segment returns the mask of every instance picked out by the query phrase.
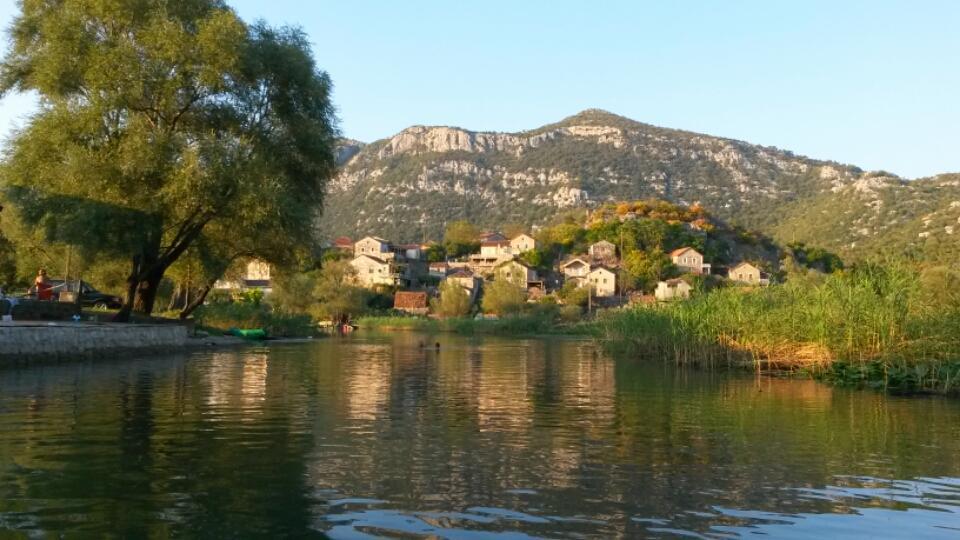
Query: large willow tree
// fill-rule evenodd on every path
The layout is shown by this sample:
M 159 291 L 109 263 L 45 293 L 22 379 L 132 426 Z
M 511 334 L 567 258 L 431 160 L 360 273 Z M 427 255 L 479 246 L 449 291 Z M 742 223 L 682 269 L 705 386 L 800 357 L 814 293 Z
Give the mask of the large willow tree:
M 193 246 L 242 245 L 243 254 L 278 261 L 313 243 L 314 220 L 321 207 L 326 182 L 334 173 L 335 120 L 327 74 L 317 69 L 305 37 L 299 31 L 247 24 L 219 0 L 20 0 L 20 13 L 9 29 L 11 44 L 2 63 L 2 91 L 35 92 L 40 98 L 40 109 L 8 145 L 0 173 L 4 198 L 14 207 L 17 218 L 53 241 L 74 245 L 88 255 L 124 258 L 129 264 L 127 303 L 117 318 L 126 319 L 131 311 L 151 313 L 163 273 Z

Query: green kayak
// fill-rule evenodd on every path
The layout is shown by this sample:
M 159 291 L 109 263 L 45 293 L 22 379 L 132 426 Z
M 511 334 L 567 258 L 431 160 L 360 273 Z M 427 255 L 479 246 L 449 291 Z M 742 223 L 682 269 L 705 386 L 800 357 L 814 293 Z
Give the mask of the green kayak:
M 267 334 L 265 330 L 261 329 L 241 329 L 233 328 L 228 331 L 231 335 L 242 338 L 252 340 L 263 340 L 267 338 Z

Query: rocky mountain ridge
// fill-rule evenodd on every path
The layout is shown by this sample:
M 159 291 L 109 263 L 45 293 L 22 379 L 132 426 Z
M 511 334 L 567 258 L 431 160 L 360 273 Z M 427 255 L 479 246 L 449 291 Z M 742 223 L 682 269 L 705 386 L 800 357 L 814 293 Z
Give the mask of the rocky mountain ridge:
M 407 241 L 438 237 L 447 222 L 464 218 L 492 228 L 509 222 L 535 225 L 548 222 L 560 212 L 593 207 L 610 201 L 661 198 L 684 204 L 701 203 L 724 220 L 772 233 L 775 237 L 806 241 L 854 254 L 864 245 L 859 231 L 867 227 L 869 237 L 884 233 L 884 228 L 862 222 L 878 214 L 869 205 L 901 205 L 909 215 L 939 212 L 938 202 L 910 205 L 877 193 L 907 194 L 936 185 L 936 180 L 909 182 L 885 173 L 867 173 L 857 167 L 803 157 L 784 150 L 731 139 L 651 126 L 600 110 L 587 110 L 557 123 L 518 133 L 477 132 L 455 127 L 412 126 L 389 138 L 368 144 L 346 140 L 339 152 L 342 173 L 328 186 L 327 207 L 320 226 L 326 235 L 378 234 Z M 863 200 L 863 211 L 846 209 L 842 216 L 804 215 L 804 206 L 822 207 L 832 200 Z M 815 232 L 823 228 L 826 222 L 832 230 L 823 243 Z M 930 200 L 951 190 L 949 184 Z

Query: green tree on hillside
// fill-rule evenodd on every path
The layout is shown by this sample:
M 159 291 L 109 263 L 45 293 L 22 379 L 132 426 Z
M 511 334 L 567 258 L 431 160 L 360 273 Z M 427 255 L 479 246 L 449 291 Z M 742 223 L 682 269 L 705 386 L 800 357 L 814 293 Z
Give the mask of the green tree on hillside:
M 482 303 L 483 312 L 501 316 L 518 314 L 526 307 L 527 293 L 525 287 L 520 286 L 507 279 L 498 279 L 485 287 Z
M 479 240 L 480 230 L 474 225 L 466 221 L 454 221 L 447 225 L 444 235 L 444 247 L 448 256 L 453 257 L 461 257 L 476 252 L 480 245 Z
M 446 260 L 447 255 L 446 250 L 444 246 L 440 244 L 431 244 L 426 251 L 426 258 L 428 262 L 442 262 Z
M 434 312 L 441 317 L 461 317 L 469 314 L 471 307 L 470 295 L 459 284 L 452 280 L 446 280 L 439 286 L 439 296 L 433 303 Z
M 637 250 L 631 250 L 623 258 L 622 267 L 627 283 L 627 288 L 636 290 L 651 291 L 660 279 L 672 275 L 673 266 L 669 258 L 662 251 L 656 250 L 649 252 Z
M 282 260 L 302 246 L 313 244 L 312 225 L 321 206 L 326 181 L 334 174 L 335 121 L 328 76 L 316 68 L 307 39 L 298 31 L 247 25 L 219 0 L 119 0 L 111 2 L 24 2 L 10 29 L 11 45 L 0 67 L 0 90 L 34 92 L 40 96 L 40 110 L 11 141 L 0 174 L 1 187 L 28 227 L 40 229 L 48 239 L 75 245 L 84 253 L 127 260 L 127 301 L 117 318 L 125 319 L 132 310 L 151 313 L 159 285 L 167 270 L 216 225 L 234 236 L 269 234 L 269 252 L 252 254 Z

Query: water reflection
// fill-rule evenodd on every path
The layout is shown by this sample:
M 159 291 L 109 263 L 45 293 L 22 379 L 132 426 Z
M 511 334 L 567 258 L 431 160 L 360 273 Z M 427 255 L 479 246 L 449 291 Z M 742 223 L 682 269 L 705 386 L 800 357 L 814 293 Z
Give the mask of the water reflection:
M 351 338 L 260 349 L 141 360 L 117 360 L 0 372 L 0 534 L 40 535 L 54 531 L 89 536 L 328 536 L 336 538 L 388 537 L 731 537 L 762 533 L 776 537 L 911 536 L 951 538 L 960 532 L 960 402 L 942 399 L 887 398 L 873 393 L 834 390 L 816 383 L 699 372 L 605 358 L 588 341 L 437 338 L 410 334 Z

